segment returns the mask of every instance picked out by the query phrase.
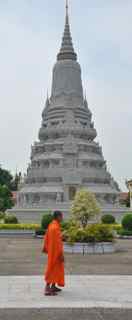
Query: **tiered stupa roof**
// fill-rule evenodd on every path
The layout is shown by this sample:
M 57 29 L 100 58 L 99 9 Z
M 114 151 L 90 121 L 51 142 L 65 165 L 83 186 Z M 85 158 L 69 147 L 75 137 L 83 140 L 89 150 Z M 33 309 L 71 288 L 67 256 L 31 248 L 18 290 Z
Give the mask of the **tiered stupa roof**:
M 54 66 L 53 71 L 51 95 L 47 97 L 44 109 L 42 113 L 42 123 L 39 132 L 39 141 L 34 143 L 31 153 L 31 163 L 28 168 L 25 183 L 19 194 L 18 199 L 17 206 L 24 208 L 43 208 L 52 207 L 56 204 L 62 208 L 68 208 L 76 191 L 83 187 L 94 192 L 102 207 L 109 206 L 116 206 L 118 203 L 119 193 L 119 189 L 118 185 L 107 170 L 106 162 L 104 159 L 100 145 L 95 140 L 97 134 L 92 121 L 92 114 L 89 108 L 86 95 L 84 97 L 81 74 L 81 69 L 77 59 L 77 55 L 74 50 L 70 30 L 68 8 L 68 3 L 66 0 L 66 15 L 64 32 L 60 51 L 57 56 L 57 60 Z

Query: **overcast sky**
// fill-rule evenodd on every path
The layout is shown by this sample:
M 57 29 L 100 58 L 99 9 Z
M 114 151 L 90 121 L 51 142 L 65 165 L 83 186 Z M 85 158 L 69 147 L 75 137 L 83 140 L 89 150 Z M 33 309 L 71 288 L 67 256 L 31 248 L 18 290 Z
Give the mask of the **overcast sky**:
M 37 138 L 41 122 L 41 115 L 47 92 L 51 87 L 51 78 L 53 65 L 56 60 L 56 55 L 59 49 L 64 25 L 64 18 L 65 14 L 64 7 L 65 0 L 0 0 L 0 163 L 3 167 L 15 172 L 16 168 L 24 172 L 30 160 L 30 147 Z M 93 114 L 95 124 L 98 134 L 97 140 L 102 145 L 104 157 L 107 160 L 108 168 L 123 190 L 125 187 L 125 178 L 132 178 L 132 58 L 132 0 L 69 0 L 70 4 L 70 18 L 73 41 L 82 69 L 82 76 L 84 89 L 86 88 L 89 106 Z

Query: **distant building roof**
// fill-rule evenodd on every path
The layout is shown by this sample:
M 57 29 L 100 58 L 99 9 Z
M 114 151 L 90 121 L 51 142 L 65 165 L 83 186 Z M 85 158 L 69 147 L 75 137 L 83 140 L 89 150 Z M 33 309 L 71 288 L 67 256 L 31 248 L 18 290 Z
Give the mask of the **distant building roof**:
M 121 192 L 120 195 L 120 200 L 126 200 L 128 196 L 128 192 Z
M 13 200 L 17 201 L 16 200 L 17 198 L 17 193 L 18 192 L 14 191 L 12 193 Z

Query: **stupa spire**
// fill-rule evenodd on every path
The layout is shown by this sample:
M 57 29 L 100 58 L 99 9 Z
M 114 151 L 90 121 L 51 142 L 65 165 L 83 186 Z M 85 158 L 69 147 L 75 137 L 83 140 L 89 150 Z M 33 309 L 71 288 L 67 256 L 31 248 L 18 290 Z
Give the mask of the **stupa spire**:
M 68 1 L 66 1 L 66 18 L 63 38 L 61 48 L 57 58 L 58 59 L 54 66 L 53 71 L 51 97 L 47 93 L 47 98 L 42 115 L 41 127 L 39 131 L 39 140 L 35 142 L 31 149 L 31 162 L 28 167 L 26 176 L 24 182 L 20 180 L 21 188 L 17 196 L 17 207 L 15 211 L 19 217 L 19 212 L 25 212 L 21 218 L 26 219 L 27 213 L 30 217 L 30 213 L 33 209 L 42 212 L 46 212 L 48 207 L 56 207 L 58 203 L 64 212 L 68 214 L 71 202 L 74 198 L 75 194 L 81 187 L 95 194 L 97 200 L 104 209 L 117 208 L 117 212 L 119 212 L 118 202 L 120 190 L 118 186 L 109 173 L 103 156 L 102 149 L 95 139 L 97 135 L 96 130 L 92 121 L 92 115 L 89 109 L 86 96 L 83 92 L 80 64 L 76 61 L 77 57 L 74 51 L 70 31 L 68 5 Z M 32 214 L 30 218 L 32 222 Z
M 68 0 L 66 0 L 66 15 L 68 18 Z
M 62 41 L 61 48 L 59 54 L 57 56 L 57 60 L 77 60 L 77 54 L 75 52 L 73 47 L 71 34 L 70 29 L 69 19 L 68 4 L 68 0 L 66 0 L 66 13 L 65 24 L 63 36 Z

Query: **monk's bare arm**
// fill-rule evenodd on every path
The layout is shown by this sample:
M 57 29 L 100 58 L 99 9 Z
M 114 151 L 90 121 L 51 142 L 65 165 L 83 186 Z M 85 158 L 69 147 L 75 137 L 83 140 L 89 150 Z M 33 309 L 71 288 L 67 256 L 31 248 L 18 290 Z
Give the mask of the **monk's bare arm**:
M 48 254 L 48 230 L 44 236 L 43 241 L 42 253 Z

